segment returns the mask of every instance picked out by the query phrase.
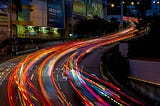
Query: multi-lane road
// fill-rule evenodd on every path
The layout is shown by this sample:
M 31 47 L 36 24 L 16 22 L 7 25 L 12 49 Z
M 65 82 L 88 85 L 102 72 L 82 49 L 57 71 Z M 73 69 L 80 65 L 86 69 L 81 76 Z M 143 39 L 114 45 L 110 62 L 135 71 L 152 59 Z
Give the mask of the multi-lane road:
M 20 105 L 29 106 L 39 106 L 43 105 L 56 106 L 96 106 L 107 106 L 111 105 L 124 106 L 143 106 L 140 100 L 130 95 L 125 90 L 118 87 L 108 80 L 103 79 L 99 70 L 100 58 L 104 51 L 118 41 L 132 37 L 134 37 L 135 27 L 133 23 L 128 28 L 120 32 L 115 33 L 108 36 L 87 40 L 80 40 L 59 44 L 42 49 L 26 56 L 17 57 L 17 58 L 7 61 L 1 65 L 0 76 L 0 105 L 7 106 L 9 105 L 14 106 L 22 106 Z

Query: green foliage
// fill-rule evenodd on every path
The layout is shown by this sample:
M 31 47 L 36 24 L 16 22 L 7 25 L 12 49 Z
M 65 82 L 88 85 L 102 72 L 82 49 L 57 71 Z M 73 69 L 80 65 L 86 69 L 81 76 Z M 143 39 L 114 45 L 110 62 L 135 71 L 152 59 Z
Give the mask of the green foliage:
M 76 27 L 75 33 L 77 33 L 81 36 L 79 37 L 85 37 L 86 34 L 88 36 L 86 37 L 93 36 L 101 36 L 107 33 L 113 32 L 117 30 L 118 30 L 119 26 L 119 23 L 117 19 L 116 18 L 112 18 L 111 21 L 108 21 L 102 18 L 97 17 L 99 16 L 95 16 L 91 19 L 89 19 L 85 18 L 81 19 L 77 22 Z
M 12 0 L 12 1 L 16 6 L 16 10 L 18 11 L 22 11 L 22 7 L 21 0 Z
M 159 43 L 160 35 L 160 29 L 159 31 L 160 25 L 160 17 L 154 16 L 153 17 L 149 16 L 151 17 L 146 17 L 145 20 L 141 20 L 141 24 L 143 25 L 139 25 L 139 28 L 143 26 L 143 27 L 148 26 L 150 28 L 149 32 L 150 33 L 146 35 L 130 41 L 129 48 L 128 56 L 131 57 L 149 58 L 158 58 L 159 60 L 160 56 L 160 46 L 159 48 L 160 42 Z

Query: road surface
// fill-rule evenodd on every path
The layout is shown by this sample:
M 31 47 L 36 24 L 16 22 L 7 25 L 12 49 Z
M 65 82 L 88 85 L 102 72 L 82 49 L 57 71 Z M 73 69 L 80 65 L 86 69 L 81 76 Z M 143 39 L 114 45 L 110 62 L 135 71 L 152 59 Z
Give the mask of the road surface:
M 21 106 L 22 105 L 31 106 L 35 105 L 64 106 L 72 106 L 70 105 L 77 106 L 95 106 L 93 105 L 101 106 L 118 105 L 122 106 L 124 105 L 129 106 L 134 105 L 139 106 L 143 106 L 142 102 L 131 96 L 127 92 L 123 92 L 124 90 L 119 88 L 112 83 L 108 80 L 103 80 L 99 71 L 99 61 L 100 57 L 105 50 L 111 46 L 110 45 L 119 41 L 136 36 L 134 34 L 135 30 L 136 32 L 134 24 L 124 30 L 107 36 L 99 38 L 87 40 L 80 40 L 69 42 L 62 44 L 58 44 L 52 47 L 45 48 L 28 55 L 20 61 L 15 59 L 16 61 L 13 68 L 5 69 L 10 71 L 2 71 L 6 74 L 3 73 L 2 77 L 7 79 L 7 81 L 2 80 L 1 88 L 3 88 L 4 93 L 1 94 L 6 98 L 4 100 L 1 95 L 0 101 L 5 100 L 3 105 Z

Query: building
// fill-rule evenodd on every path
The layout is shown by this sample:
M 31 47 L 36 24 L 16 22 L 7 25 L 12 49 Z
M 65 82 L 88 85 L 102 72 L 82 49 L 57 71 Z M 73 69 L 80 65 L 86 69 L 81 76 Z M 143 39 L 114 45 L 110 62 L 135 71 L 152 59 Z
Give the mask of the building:
M 160 0 L 151 0 L 151 9 L 147 10 L 146 11 L 146 16 L 154 16 L 152 15 L 156 16 L 160 15 Z
M 159 15 L 160 14 L 159 10 L 160 12 L 160 0 L 123 0 L 124 10 L 124 15 L 135 16 L 140 16 L 140 17 L 144 15 L 147 16 Z
M 65 5 L 66 7 L 64 0 L 53 0 L 55 1 L 49 0 L 9 0 L 11 1 L 5 0 L 0 0 L 0 26 L 0 36 L 3 36 L 4 39 L 8 39 L 16 37 L 14 36 L 21 38 L 53 38 L 57 39 L 61 38 L 61 33 L 65 28 Z M 68 1 L 70 0 L 66 0 Z
M 96 15 L 100 17 L 104 17 L 103 12 L 103 4 L 102 0 L 73 0 L 73 11 L 74 13 L 78 13 L 83 15 L 92 17 L 92 16 Z
M 103 4 L 101 0 L 49 0 L 9 0 L 11 1 L 5 0 L 0 0 L 0 21 L 1 25 L 0 32 L 1 37 L 3 34 L 3 38 L 6 37 L 5 39 L 7 39 L 15 37 L 15 36 L 21 38 L 54 38 L 58 39 L 62 37 L 61 35 L 68 35 L 68 34 L 73 32 L 73 18 L 72 16 L 76 14 L 84 15 L 86 17 L 91 17 L 95 15 L 97 15 L 100 17 L 104 17 L 103 8 Z
M 111 18 L 115 18 L 119 20 L 117 21 L 119 21 L 121 26 L 123 27 L 123 19 L 122 21 L 123 15 L 123 5 L 122 0 L 107 0 L 107 5 L 106 3 L 107 9 L 106 15 L 107 13 L 106 17 L 109 21 Z
M 138 40 L 141 39 L 145 39 L 145 37 L 143 36 L 136 36 L 135 38 L 126 40 L 120 42 L 119 46 L 119 50 L 122 55 L 123 56 L 127 58 L 130 68 L 130 76 L 128 77 L 130 80 L 132 88 L 133 88 L 140 93 L 148 97 L 152 100 L 153 100 L 156 105 L 158 106 L 160 103 L 160 87 L 159 89 L 160 83 L 160 77 L 159 79 L 160 73 L 159 74 L 160 64 L 160 60 L 157 58 L 152 58 L 148 55 L 144 55 L 148 53 L 147 52 L 144 48 L 144 46 L 138 46 L 145 42 L 141 41 Z M 149 52 L 150 48 L 154 48 L 153 46 L 149 47 L 144 44 Z M 154 55 L 158 52 L 153 50 L 150 52 L 152 52 L 151 55 Z M 146 51 L 143 53 L 139 50 Z
M 3 0 L 0 0 L 0 41 L 2 41 L 8 39 L 9 38 L 8 34 L 9 36 L 9 31 L 8 20 L 9 22 L 8 17 L 9 17 L 8 14 L 9 16 L 8 11 L 8 2 Z
M 69 33 L 73 33 L 73 28 L 76 21 L 75 17 L 88 17 L 90 18 L 96 15 L 102 18 L 109 19 L 111 19 L 108 17 L 113 17 L 117 16 L 120 21 L 122 20 L 122 14 L 120 10 L 118 9 L 121 9 L 121 3 L 117 0 L 113 3 L 119 3 L 114 5 L 116 6 L 112 9 L 112 10 L 107 7 L 111 6 L 110 1 L 104 0 L 0 0 L 0 6 L 1 11 L 0 12 L 6 11 L 5 15 L 2 13 L 0 15 L 0 22 L 2 23 L 0 27 L 0 35 L 5 35 L 6 39 L 17 37 L 22 38 L 51 38 L 60 39 L 63 37 L 67 37 Z M 116 13 L 114 14 L 109 14 L 111 13 Z M 61 36 L 61 35 L 65 35 L 66 36 Z
M 16 20 L 23 23 L 17 23 L 15 24 L 17 29 L 17 33 L 16 33 L 18 37 L 26 38 L 30 37 L 40 38 L 60 38 L 60 33 L 57 31 L 60 29 L 64 29 L 64 24 L 65 20 L 64 15 L 64 1 L 62 0 L 58 1 L 58 0 L 53 1 L 49 0 L 31 0 L 33 1 L 25 0 L 21 0 L 22 8 L 22 10 L 17 13 L 19 14 L 15 14 L 19 17 Z M 27 7 L 29 8 L 24 8 Z

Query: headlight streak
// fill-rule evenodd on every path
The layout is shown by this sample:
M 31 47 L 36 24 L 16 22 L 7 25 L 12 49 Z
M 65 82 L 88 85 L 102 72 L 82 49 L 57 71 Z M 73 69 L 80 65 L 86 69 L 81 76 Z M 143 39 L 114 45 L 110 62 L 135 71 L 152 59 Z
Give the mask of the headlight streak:
M 108 85 L 115 89 L 117 92 L 128 98 L 134 102 L 142 106 L 144 105 L 140 103 L 140 102 L 129 96 L 120 91 L 120 89 L 116 87 L 112 84 L 110 83 L 105 82 L 107 81 L 100 80 L 98 81 L 103 82 Z M 79 57 L 78 56 L 76 62 L 78 62 L 74 64 L 77 65 L 79 60 L 79 59 L 83 58 L 84 54 L 85 55 L 87 54 L 84 52 L 80 54 Z M 74 66 L 78 69 L 76 70 L 80 70 L 83 74 L 84 73 L 89 76 L 92 76 L 90 74 L 86 73 L 86 72 L 81 70 L 78 66 Z M 96 47 L 92 47 L 94 48 L 89 48 L 92 50 Z M 92 77 L 94 78 L 98 80 L 98 78 Z M 124 104 L 126 104 L 125 101 Z M 133 36 L 132 34 L 131 36 Z M 125 36 L 124 38 L 126 38 Z M 122 37 L 121 39 L 123 39 Z M 121 102 L 123 102 L 122 100 Z M 130 36 L 130 35 L 129 34 L 129 36 Z M 127 36 L 127 38 L 128 38 L 128 37 Z M 101 44 L 100 43 L 100 45 L 101 45 Z M 99 45 L 98 44 L 98 46 L 99 46 Z
M 52 88 L 56 90 L 56 92 L 52 91 L 52 93 L 56 95 L 63 105 L 71 106 L 69 105 L 71 105 L 65 96 L 61 92 L 59 88 L 55 79 L 54 72 L 55 65 L 59 59 L 66 55 L 70 53 L 72 53 L 66 62 L 64 66 L 69 80 L 68 81 L 72 87 L 80 97 L 83 101 L 84 105 L 91 106 L 92 106 L 97 103 L 97 102 L 106 106 L 110 105 L 106 102 L 108 101 L 102 100 L 105 98 L 101 98 L 102 95 L 112 101 L 118 105 L 124 105 L 129 106 L 129 104 L 128 104 L 122 100 L 121 99 L 120 95 L 122 95 L 126 97 L 140 105 L 143 106 L 140 102 L 122 92 L 121 92 L 120 88 L 114 86 L 111 82 L 105 81 L 86 72 L 78 67 L 78 63 L 84 58 L 84 56 L 91 52 L 95 49 L 101 46 L 109 44 L 120 41 L 121 40 L 129 38 L 134 36 L 133 32 L 135 32 L 134 26 L 131 25 L 129 28 L 123 31 L 116 33 L 112 34 L 112 35 L 99 38 L 86 41 L 82 40 L 70 42 L 58 45 L 53 47 L 49 47 L 45 49 L 41 49 L 41 50 L 31 54 L 15 67 L 9 78 L 8 87 L 8 94 L 9 102 L 11 106 L 16 106 L 18 103 L 20 100 L 21 105 L 33 106 L 35 101 L 39 100 L 38 101 L 44 105 L 48 105 L 50 106 L 55 104 L 51 102 L 52 97 L 51 99 L 49 95 L 48 96 L 47 90 L 45 87 L 45 77 L 47 76 L 50 81 L 49 82 L 52 86 Z M 29 75 L 30 71 L 34 65 L 38 63 L 44 56 L 48 56 L 40 63 L 40 67 L 38 69 L 38 80 L 41 91 L 40 91 L 34 86 L 30 80 Z M 15 83 L 18 89 L 19 101 L 16 98 L 16 96 L 14 92 L 15 87 L 14 87 L 13 83 Z M 92 95 L 93 95 L 93 98 L 91 97 L 87 97 L 86 92 L 84 91 L 86 91 Z M 29 88 L 33 90 L 32 92 L 28 91 Z M 80 86 L 81 90 L 76 87 Z M 98 92 L 94 92 L 95 89 Z M 96 99 L 95 101 L 91 99 Z
M 87 51 L 91 51 L 96 48 L 100 46 L 108 44 L 114 42 L 124 39 L 134 36 L 133 33 L 134 31 L 131 30 L 133 30 L 131 26 L 131 29 L 127 31 L 120 33 L 122 34 L 127 33 L 125 32 L 131 31 L 131 32 L 132 33 L 127 36 L 117 37 L 116 40 L 112 40 L 107 42 L 108 41 L 105 42 L 101 42 L 103 43 L 97 44 L 97 45 L 92 47 L 87 50 Z M 77 65 L 79 60 L 85 55 L 86 55 L 86 52 L 79 54 L 82 55 L 78 57 L 80 58 L 77 57 L 77 59 L 75 63 L 75 69 L 78 70 L 82 70 L 80 69 L 79 69 Z M 124 93 L 120 93 L 122 94 L 127 97 L 128 97 L 135 102 L 136 102 L 141 105 L 143 105 L 132 98 L 123 94 Z M 116 88 L 119 93 L 120 91 L 120 89 L 113 86 L 113 84 L 108 84 L 111 86 L 115 89 Z M 120 100 L 119 99 L 120 102 L 128 106 L 130 105 L 126 103 Z M 73 67 L 73 63 L 71 66 Z M 115 95 L 118 97 L 120 96 Z
M 84 79 L 82 83 L 82 84 L 90 93 L 94 95 L 95 98 L 97 98 L 97 100 L 101 103 L 105 105 L 109 105 L 107 104 L 105 104 L 101 98 L 100 100 L 100 97 L 95 94 L 85 83 L 84 80 L 86 80 L 91 83 L 96 85 L 96 86 L 101 88 L 103 92 L 106 92 L 104 87 L 103 87 L 96 83 L 88 79 L 83 77 L 84 76 L 80 76 L 80 72 L 78 70 L 74 71 L 76 70 L 73 70 L 73 64 L 70 68 L 72 68 L 70 71 L 73 73 L 71 74 L 69 74 L 71 78 L 69 79 L 72 79 L 73 82 L 76 81 L 76 84 L 80 85 L 79 84 L 77 81 L 77 77 L 81 77 L 81 79 Z M 74 55 L 75 55 L 76 52 L 72 54 L 68 60 L 68 62 L 71 61 L 69 62 L 74 62 L 72 60 Z M 115 98 L 114 102 L 120 105 L 121 104 L 116 101 L 116 100 L 120 98 L 116 97 L 117 95 L 113 98 Z M 121 103 L 125 104 L 126 106 L 130 106 L 128 104 L 124 102 L 120 100 L 117 101 L 121 101 Z M 113 100 L 111 97 L 108 99 Z M 112 94 L 116 95 L 115 94 L 115 93 L 112 92 Z M 69 65 L 67 62 L 66 66 L 68 64 Z M 74 78 L 71 77 L 72 75 L 73 77 Z

